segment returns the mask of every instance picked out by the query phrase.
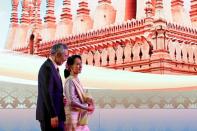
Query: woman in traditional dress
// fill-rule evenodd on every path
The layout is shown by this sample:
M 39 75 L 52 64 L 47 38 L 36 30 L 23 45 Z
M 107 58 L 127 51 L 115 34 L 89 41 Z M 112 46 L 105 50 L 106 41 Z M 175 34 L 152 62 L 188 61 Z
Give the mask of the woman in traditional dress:
M 67 61 L 66 68 L 64 71 L 64 75 L 66 79 L 66 81 L 64 87 L 64 94 L 66 98 L 65 112 L 66 114 L 65 131 L 90 131 L 88 127 L 88 115 L 90 115 L 94 110 L 94 103 L 92 98 L 86 94 L 86 93 L 78 77 L 79 73 L 81 73 L 82 67 L 82 61 L 81 56 L 77 55 L 73 55 L 69 57 Z

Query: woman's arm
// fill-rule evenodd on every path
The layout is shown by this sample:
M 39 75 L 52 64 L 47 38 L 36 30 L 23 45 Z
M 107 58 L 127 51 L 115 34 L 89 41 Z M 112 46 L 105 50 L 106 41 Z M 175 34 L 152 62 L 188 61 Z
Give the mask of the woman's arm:
M 71 105 L 75 107 L 82 108 L 80 109 L 88 110 L 88 104 L 83 104 L 81 103 L 79 98 L 78 95 L 77 93 L 76 95 L 76 88 L 72 80 L 67 81 L 70 82 L 68 84 L 69 92 L 70 96 L 68 97 L 70 97 Z

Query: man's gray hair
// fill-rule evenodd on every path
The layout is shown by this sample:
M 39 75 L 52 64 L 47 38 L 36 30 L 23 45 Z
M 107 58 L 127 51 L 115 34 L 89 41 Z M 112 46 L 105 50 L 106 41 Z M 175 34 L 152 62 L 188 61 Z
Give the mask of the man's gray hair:
M 57 53 L 64 53 L 65 49 L 68 49 L 67 45 L 66 45 L 62 43 L 60 43 L 53 45 L 51 48 L 51 53 L 50 51 L 51 55 L 53 55 Z

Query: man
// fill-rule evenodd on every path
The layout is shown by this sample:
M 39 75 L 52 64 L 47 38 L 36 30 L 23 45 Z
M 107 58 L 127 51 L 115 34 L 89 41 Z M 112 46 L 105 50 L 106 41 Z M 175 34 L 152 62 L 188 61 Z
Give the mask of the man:
M 38 78 L 38 96 L 37 100 L 36 119 L 40 121 L 40 126 L 42 131 L 64 131 L 64 126 L 65 116 L 63 98 L 63 88 L 58 66 L 62 65 L 65 61 L 67 58 L 68 54 L 68 50 L 66 45 L 60 43 L 55 45 L 51 48 L 50 55 L 50 57 L 44 62 L 39 71 Z

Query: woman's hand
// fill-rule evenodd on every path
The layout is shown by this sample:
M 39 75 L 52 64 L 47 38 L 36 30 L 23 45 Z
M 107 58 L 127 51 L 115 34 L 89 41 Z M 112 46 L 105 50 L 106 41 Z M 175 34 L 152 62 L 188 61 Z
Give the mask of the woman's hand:
M 87 108 L 88 112 L 93 112 L 94 110 L 94 106 L 88 106 L 88 110 Z
M 86 100 L 87 105 L 88 103 L 88 109 L 86 110 L 90 113 L 93 113 L 95 109 L 94 101 L 92 97 L 87 95 Z
M 63 102 L 64 102 L 64 106 L 68 105 L 67 104 L 67 100 L 65 96 Z

